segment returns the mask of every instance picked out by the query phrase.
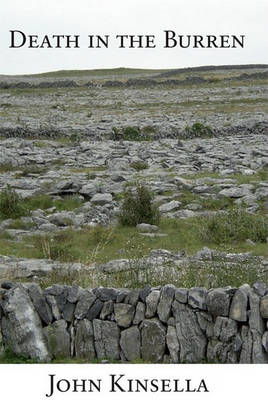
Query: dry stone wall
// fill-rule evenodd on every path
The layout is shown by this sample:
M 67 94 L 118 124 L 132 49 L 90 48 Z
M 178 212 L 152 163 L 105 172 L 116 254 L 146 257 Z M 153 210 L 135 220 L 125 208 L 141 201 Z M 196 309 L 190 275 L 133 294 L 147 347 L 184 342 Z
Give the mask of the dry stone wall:
M 223 363 L 268 363 L 268 288 L 262 282 L 258 282 L 251 287 L 246 284 L 238 288 L 220 288 L 208 290 L 204 288 L 177 288 L 172 285 L 152 288 L 148 286 L 142 289 L 118 289 L 101 287 L 93 289 L 83 289 L 79 287 L 62 285 L 54 285 L 43 290 L 35 283 L 19 284 L 4 282 L 0 291 L 0 352 L 8 348 L 19 354 L 43 361 L 48 361 L 58 357 L 76 357 L 89 360 L 97 359 L 118 360 L 125 362 L 134 362 L 142 358 L 145 362 L 190 363 L 210 362 Z

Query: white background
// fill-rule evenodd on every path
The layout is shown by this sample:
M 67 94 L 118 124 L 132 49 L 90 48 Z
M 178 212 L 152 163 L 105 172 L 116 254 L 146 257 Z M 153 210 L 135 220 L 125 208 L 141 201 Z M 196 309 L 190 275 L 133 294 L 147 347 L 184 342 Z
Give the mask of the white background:
M 135 398 L 150 400 L 179 400 L 183 399 L 192 400 L 228 400 L 239 399 L 248 400 L 267 398 L 267 365 L 210 365 L 206 364 L 198 365 L 183 364 L 179 365 L 120 365 L 116 364 L 94 365 L 81 365 L 7 365 L 1 370 L 0 379 L 0 394 L 3 399 L 38 400 L 48 399 L 46 394 L 50 394 L 50 381 L 49 374 L 55 374 L 58 379 L 102 379 L 103 384 L 101 392 L 87 393 L 64 393 L 56 392 L 49 399 L 56 400 L 80 400 L 119 399 L 130 400 Z M 149 393 L 123 393 L 119 392 L 109 393 L 110 374 L 125 374 L 128 378 L 139 379 L 192 379 L 192 384 L 199 383 L 201 379 L 205 380 L 210 393 Z
M 206 65 L 268 63 L 268 43 L 267 26 L 268 0 L 134 0 L 15 0 L 7 1 L 1 0 L 0 25 L 0 74 L 35 73 L 63 69 L 82 69 L 124 67 L 155 68 L 176 68 L 188 66 Z M 173 30 L 178 34 L 186 34 L 217 35 L 223 34 L 246 35 L 245 48 L 229 49 L 164 49 L 162 41 L 163 35 L 163 30 Z M 10 30 L 20 30 L 29 35 L 38 35 L 41 41 L 43 35 L 64 34 L 72 35 L 77 34 L 81 36 L 81 49 L 30 49 L 25 47 L 17 49 L 10 49 Z M 87 49 L 87 38 L 89 34 L 110 35 L 114 37 L 117 34 L 155 34 L 157 49 L 118 49 L 117 44 L 113 42 L 108 49 Z

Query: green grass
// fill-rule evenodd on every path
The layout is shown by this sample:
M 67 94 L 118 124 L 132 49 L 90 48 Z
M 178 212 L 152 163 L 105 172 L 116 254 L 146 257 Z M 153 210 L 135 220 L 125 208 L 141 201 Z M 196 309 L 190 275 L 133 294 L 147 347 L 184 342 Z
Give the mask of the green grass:
M 34 227 L 36 225 L 32 222 L 25 222 L 20 219 L 16 219 L 14 220 L 5 228 L 10 229 L 27 230 L 28 230 Z
M 45 236 L 28 236 L 21 242 L 11 241 L 4 237 L 0 237 L 0 254 L 7 255 L 13 255 L 17 257 L 36 258 L 49 258 L 60 261 L 81 262 L 90 265 L 94 262 L 107 262 L 112 259 L 125 258 L 129 259 L 146 256 L 154 249 L 161 248 L 173 251 L 179 251 L 184 249 L 187 255 L 191 255 L 204 246 L 233 253 L 250 251 L 256 255 L 267 255 L 267 246 L 265 241 L 267 234 L 267 220 L 260 216 L 241 212 L 241 216 L 237 211 L 231 211 L 231 214 L 218 214 L 214 217 L 192 218 L 184 220 L 162 218 L 159 225 L 161 233 L 168 234 L 163 237 L 148 237 L 140 235 L 135 227 L 124 226 L 87 228 L 76 231 L 69 228 L 56 234 L 49 234 Z M 249 238 L 255 242 L 255 247 L 245 241 Z
M 148 163 L 143 161 L 135 161 L 131 163 L 130 162 L 130 167 L 135 169 L 136 171 L 140 171 L 148 168 Z
M 14 176 L 17 178 L 27 177 L 33 174 L 36 175 L 45 174 L 48 170 L 48 168 L 43 166 L 39 166 L 35 164 L 27 166 L 26 166 L 19 172 Z
M 235 179 L 239 185 L 242 184 L 247 184 L 251 183 L 253 184 L 262 181 L 266 182 L 268 179 L 268 170 L 267 168 L 263 168 L 256 173 L 252 175 L 235 174 L 229 175 L 228 174 L 228 178 Z
M 255 242 L 261 243 L 265 243 L 268 236 L 268 219 L 260 215 L 250 214 L 242 210 L 233 210 L 228 213 L 217 213 L 217 214 L 207 218 L 201 226 L 201 237 L 203 240 L 216 245 L 227 244 L 238 242 L 242 242 L 248 239 L 250 239 Z
M 216 172 L 206 171 L 201 171 L 197 173 L 189 174 L 183 174 L 182 177 L 186 179 L 192 180 L 203 179 L 207 184 L 215 184 L 215 182 L 209 180 L 211 179 L 223 180 L 227 178 L 230 179 L 234 179 L 239 185 L 242 184 L 257 183 L 261 181 L 267 181 L 268 179 L 268 168 L 264 168 L 259 170 L 254 174 L 252 175 L 245 175 L 241 173 L 222 175 Z M 206 182 L 206 177 L 209 181 Z
M 12 172 L 17 170 L 21 167 L 17 166 L 13 166 L 12 164 L 8 163 L 6 164 L 1 164 L 0 167 L 0 174 L 10 172 Z
M 57 211 L 71 211 L 77 208 L 82 205 L 82 202 L 80 198 L 76 195 L 68 195 L 63 197 L 62 200 L 54 200 L 48 195 L 38 195 L 40 196 L 36 196 L 23 200 L 23 202 L 27 210 L 43 209 L 47 209 L 52 207 L 56 207 Z
M 175 285 L 185 287 L 199 286 L 212 287 L 231 285 L 237 286 L 246 282 L 251 284 L 260 279 L 268 283 L 267 276 L 257 268 L 257 260 L 254 265 L 236 262 L 233 266 L 221 260 L 215 260 L 211 263 L 205 263 L 201 266 L 193 262 L 187 266 L 181 265 L 177 266 L 170 262 L 162 264 L 159 269 L 147 264 L 144 269 L 137 268 L 147 261 L 142 261 L 142 257 L 148 256 L 151 250 L 161 248 L 176 252 L 184 250 L 187 256 L 192 255 L 205 246 L 217 250 L 229 253 L 239 253 L 249 252 L 257 256 L 267 256 L 267 245 L 260 234 L 265 227 L 261 225 L 259 216 L 247 216 L 236 220 L 227 215 L 223 221 L 216 218 L 219 233 L 215 234 L 213 225 L 210 219 L 204 218 L 192 218 L 185 220 L 163 218 L 159 224 L 160 232 L 168 235 L 163 237 L 149 237 L 141 235 L 135 227 L 120 226 L 87 228 L 75 231 L 70 228 L 56 233 L 43 236 L 27 236 L 20 242 L 12 240 L 3 232 L 0 236 L 0 254 L 18 257 L 33 258 L 46 258 L 64 262 L 81 262 L 90 267 L 95 263 L 105 263 L 111 260 L 123 258 L 128 260 L 131 268 L 129 270 L 106 274 L 92 274 L 89 270 L 78 272 L 56 270 L 51 275 L 43 277 L 40 282 L 43 288 L 54 283 L 76 285 L 87 287 L 99 286 L 130 287 L 142 287 L 148 283 L 152 285 L 163 285 L 172 281 Z M 244 239 L 252 236 L 250 232 L 254 232 L 256 242 L 254 247 Z
M 45 210 L 55 206 L 57 211 L 71 211 L 81 206 L 83 202 L 78 195 L 68 195 L 63 197 L 62 200 L 54 200 L 51 196 L 47 195 L 38 195 L 28 198 L 22 199 L 18 196 L 13 196 L 9 195 L 11 200 L 7 199 L 6 196 L 2 196 L 5 190 L 0 193 L 0 219 L 13 218 L 18 218 L 22 216 L 29 216 L 32 210 L 40 209 Z

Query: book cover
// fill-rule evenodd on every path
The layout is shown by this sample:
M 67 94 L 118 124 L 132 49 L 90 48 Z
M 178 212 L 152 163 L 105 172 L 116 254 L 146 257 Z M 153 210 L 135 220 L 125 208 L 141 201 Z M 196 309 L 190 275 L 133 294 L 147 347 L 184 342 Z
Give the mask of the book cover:
M 3 3 L 1 13 L 0 72 L 0 394 L 14 397 L 63 399 L 112 397 L 175 398 L 224 398 L 231 395 L 257 396 L 265 393 L 265 373 L 268 360 L 268 191 L 267 100 L 268 54 L 266 18 L 268 7 L 265 1 L 157 1 L 59 1 L 28 0 Z

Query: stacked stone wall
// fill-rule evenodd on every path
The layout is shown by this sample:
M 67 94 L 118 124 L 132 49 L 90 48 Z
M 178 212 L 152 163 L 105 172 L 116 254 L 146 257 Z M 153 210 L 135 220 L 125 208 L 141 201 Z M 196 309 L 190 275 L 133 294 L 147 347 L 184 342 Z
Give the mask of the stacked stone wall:
M 75 286 L 55 285 L 43 290 L 36 283 L 16 284 L 5 282 L 0 290 L 0 352 L 8 348 L 19 354 L 43 361 L 50 361 L 54 358 L 65 358 L 76 357 L 80 359 L 92 360 L 96 359 L 112 361 L 134 362 L 141 359 L 146 362 L 187 363 L 213 362 L 220 363 L 268 363 L 268 288 L 260 281 L 251 287 L 246 284 L 238 288 L 220 288 L 208 290 L 204 288 L 177 288 L 172 285 L 153 288 L 147 286 L 142 289 L 118 289 L 101 287 L 93 289 L 83 289 Z

